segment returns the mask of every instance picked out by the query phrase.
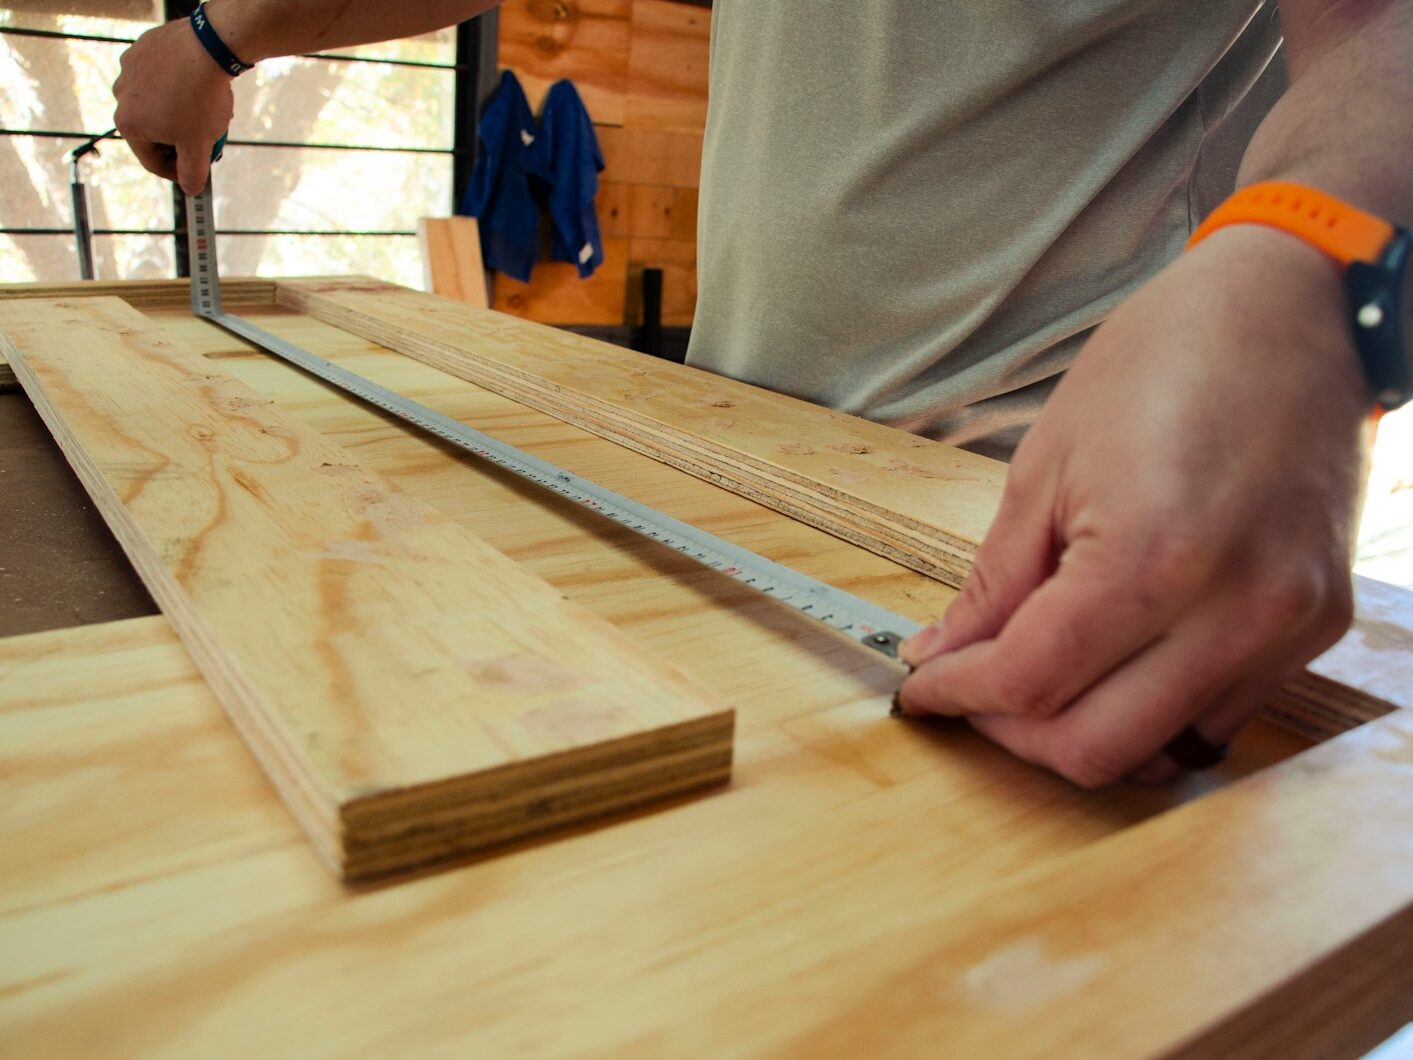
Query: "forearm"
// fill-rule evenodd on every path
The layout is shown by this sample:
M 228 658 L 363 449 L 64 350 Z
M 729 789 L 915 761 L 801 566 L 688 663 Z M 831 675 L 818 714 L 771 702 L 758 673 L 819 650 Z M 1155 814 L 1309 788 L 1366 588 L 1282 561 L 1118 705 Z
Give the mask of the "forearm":
M 298 0 L 212 0 L 205 6 L 212 23 L 234 54 L 249 63 L 276 56 L 291 55 L 414 36 L 453 25 L 493 8 L 500 0 Z
M 1309 184 L 1392 221 L 1413 225 L 1413 23 L 1413 0 L 1284 0 L 1282 7 L 1292 84 L 1259 128 L 1246 153 L 1238 178 L 1239 186 L 1273 178 Z

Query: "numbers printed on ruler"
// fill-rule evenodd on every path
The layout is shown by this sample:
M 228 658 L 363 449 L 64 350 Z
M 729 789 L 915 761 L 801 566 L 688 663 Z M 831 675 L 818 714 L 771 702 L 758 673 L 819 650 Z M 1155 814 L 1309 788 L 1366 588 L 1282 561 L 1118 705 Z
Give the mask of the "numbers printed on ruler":
M 241 318 L 222 312 L 211 188 L 209 180 L 201 195 L 187 198 L 193 313 L 354 395 L 465 450 L 490 461 L 792 607 L 894 658 L 899 641 L 922 628 L 920 624 L 673 518 L 478 431 L 305 350 Z

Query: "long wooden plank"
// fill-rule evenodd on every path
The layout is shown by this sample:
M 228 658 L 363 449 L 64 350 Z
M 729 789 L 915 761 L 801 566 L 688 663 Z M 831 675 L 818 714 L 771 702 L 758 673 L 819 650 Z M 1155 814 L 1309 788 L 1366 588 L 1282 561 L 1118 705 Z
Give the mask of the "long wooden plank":
M 1244 781 L 1060 859 L 1012 884 L 960 902 L 850 955 L 848 965 L 873 986 L 859 988 L 791 1051 L 801 1053 L 924 1055 L 939 1041 L 958 1056 L 1018 1057 L 1049 1056 L 1289 1057 L 1358 1056 L 1413 1017 L 1413 804 L 1413 712 L 1400 711 Z M 823 975 L 796 983 L 801 996 L 819 996 Z M 886 983 L 868 972 L 888 969 Z
M 274 410 L 269 401 L 165 341 L 139 313 L 115 299 L 0 302 L 2 343 L 25 388 L 132 560 L 251 747 L 326 861 L 345 877 L 365 876 L 639 806 L 727 779 L 733 716 L 685 678 L 479 540 L 354 463 L 344 451 Z
M 659 361 L 604 343 L 375 281 L 280 280 L 276 297 L 283 304 L 598 433 L 958 586 L 994 512 L 1004 478 L 1005 464 L 753 386 L 680 365 Z

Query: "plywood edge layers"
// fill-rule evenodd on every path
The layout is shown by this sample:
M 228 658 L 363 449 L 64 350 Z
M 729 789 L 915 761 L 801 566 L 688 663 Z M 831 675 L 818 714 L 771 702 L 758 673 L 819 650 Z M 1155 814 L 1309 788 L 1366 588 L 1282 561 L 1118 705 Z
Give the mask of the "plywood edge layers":
M 596 616 L 564 602 L 554 591 L 464 530 L 350 462 L 344 452 L 193 356 L 189 364 L 134 311 L 115 299 L 0 305 L 0 340 L 39 412 L 218 698 L 324 860 L 345 878 L 385 872 L 642 806 L 720 783 L 729 776 L 734 715 Z M 294 490 L 318 511 L 338 509 L 348 498 L 305 467 L 316 464 L 371 507 L 373 523 L 392 521 L 371 540 L 338 538 L 341 515 L 314 529 L 313 541 L 337 558 L 313 554 L 317 569 L 338 576 L 341 612 L 372 615 L 366 635 L 344 629 L 340 647 L 376 674 L 407 672 L 413 679 L 395 689 L 400 702 L 382 702 L 389 685 L 372 680 L 380 699 L 335 699 L 317 709 L 305 700 L 322 695 L 325 643 L 300 623 L 309 609 L 289 603 L 290 659 L 269 658 L 272 638 L 241 640 L 246 623 L 279 622 L 284 606 L 271 597 L 269 614 L 250 609 L 254 590 L 222 588 L 236 575 L 218 564 L 214 585 L 172 574 L 191 554 L 177 537 L 153 544 L 153 513 L 173 512 L 205 485 L 204 451 L 213 477 L 229 463 L 239 490 L 214 490 L 220 514 L 253 537 L 220 538 L 217 548 L 250 548 L 256 576 L 265 552 L 311 555 L 304 537 L 287 551 L 279 533 L 299 534 L 310 510 L 283 499 Z M 499 687 L 517 680 L 515 645 L 540 642 L 536 626 L 566 665 L 566 691 L 531 688 L 523 696 L 534 719 L 517 714 L 520 692 Z M 430 686 L 417 684 L 418 669 L 463 649 L 490 653 L 483 659 L 448 664 Z M 125 400 L 117 376 L 74 384 L 92 354 L 142 396 Z M 170 413 L 173 450 L 155 452 L 150 433 L 154 408 Z M 204 407 L 184 421 L 178 400 L 197 396 L 230 420 L 227 432 L 206 429 L 213 413 Z M 285 439 L 298 460 L 255 460 L 252 449 Z M 370 772 L 346 772 L 339 754 L 346 743 L 375 763 Z M 44 364 L 47 338 L 65 335 L 73 349 Z M 465 755 L 446 742 L 458 732 L 471 737 Z M 377 743 L 384 735 L 399 741 L 400 758 Z M 106 471 L 89 455 L 90 444 L 106 454 Z M 122 496 L 108 476 L 131 476 Z M 139 496 L 148 507 L 139 519 L 130 508 Z M 507 660 L 504 674 L 476 675 Z M 288 592 L 295 597 L 304 583 L 293 576 Z M 449 754 L 466 768 L 444 769 Z M 424 745 L 431 767 L 415 757 Z
M 150 280 L 100 281 L 79 281 L 48 283 L 0 284 L 0 301 L 11 299 L 70 299 L 76 297 L 119 297 L 135 309 L 173 308 L 190 305 L 190 281 L 183 279 L 155 279 Z M 269 305 L 275 302 L 276 280 L 251 277 L 234 277 L 221 280 L 222 301 L 226 307 Z

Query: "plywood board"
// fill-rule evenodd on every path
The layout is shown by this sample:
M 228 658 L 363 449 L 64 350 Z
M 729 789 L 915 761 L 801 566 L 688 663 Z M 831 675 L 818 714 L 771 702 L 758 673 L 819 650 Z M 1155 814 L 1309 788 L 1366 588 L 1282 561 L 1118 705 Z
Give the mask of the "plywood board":
M 630 42 L 630 12 L 633 0 L 506 0 L 499 9 L 499 65 L 514 70 L 537 114 L 550 85 L 561 78 L 573 81 L 594 123 L 623 125 Z
M 704 674 L 715 671 L 742 699 L 742 785 L 735 793 L 353 897 L 324 876 L 254 769 L 162 617 L 0 641 L 0 1019 L 17 1054 L 82 1055 L 99 1039 L 111 1056 L 198 1053 L 216 1025 L 233 1053 L 343 1052 L 394 1039 L 402 1051 L 496 1055 L 653 1055 L 735 1051 L 813 1055 L 926 1052 L 928 1042 L 983 1043 L 985 1056 L 1157 1055 L 1188 1044 L 1197 1055 L 1290 1054 L 1353 1055 L 1410 1016 L 1407 910 L 1411 904 L 1409 734 L 1377 729 L 1274 767 L 1244 740 L 1224 770 L 1267 771 L 1163 815 L 1185 797 L 1165 788 L 1078 792 L 957 732 L 891 722 L 850 658 L 759 645 L 755 623 L 678 585 L 650 602 L 629 593 L 606 605 L 633 629 L 656 635 Z M 347 441 L 369 442 L 437 496 L 462 497 L 467 520 L 484 501 L 470 468 L 430 467 L 420 445 L 327 394 L 310 405 L 306 381 L 292 380 L 282 391 Z M 590 570 L 600 545 L 566 536 L 524 499 L 506 538 L 535 525 Z M 570 442 L 574 430 L 511 411 L 508 433 Z M 874 556 L 834 559 L 836 579 L 879 563 Z M 397 1006 L 357 1003 L 391 982 L 399 984 Z M 873 582 L 895 592 L 917 576 L 898 570 Z M 710 486 L 679 483 L 710 506 Z
M 488 305 L 486 275 L 481 252 L 478 222 L 474 217 L 456 216 L 445 218 L 418 218 L 417 230 L 424 268 L 424 286 L 434 293 L 483 308 Z
M 508 558 L 351 461 L 347 453 L 274 410 L 269 401 L 161 338 L 140 315 L 117 299 L 0 302 L 0 340 L 29 395 L 203 673 L 325 860 L 347 878 L 381 872 L 652 802 L 727 778 L 732 715 L 678 672 L 561 597 Z
M 669 0 L 633 0 L 625 122 L 628 127 L 701 130 L 705 127 L 708 94 L 710 9 Z
M 605 163 L 601 180 L 637 184 L 663 184 L 676 187 L 697 188 L 700 181 L 703 134 L 699 132 L 633 128 L 597 127 L 597 132 Z
M 1413 833 L 1404 826 L 1413 814 L 1413 713 L 1402 710 L 1250 779 L 1062 858 L 1006 886 L 951 901 L 923 922 L 879 939 L 847 962 L 857 975 L 875 985 L 853 992 L 791 1049 L 802 1055 L 924 1055 L 940 1041 L 958 1056 L 1356 1057 L 1413 1015 Z M 828 975 L 816 974 L 797 984 L 803 996 L 819 996 Z
M 662 303 L 662 322 L 672 326 L 689 326 L 693 323 L 697 294 L 696 243 L 666 239 L 633 238 L 629 250 L 633 269 L 637 272 L 644 268 L 658 268 L 663 272 Z
M 1004 1025 L 985 1055 L 1148 1055 L 1183 1047 L 1205 1055 L 1244 1055 L 1271 1041 L 1282 1055 L 1353 1055 L 1412 1016 L 1407 968 L 1381 960 L 1408 935 L 1393 912 L 1408 872 L 1406 744 L 1382 734 L 1333 758 L 1288 757 L 1303 745 L 1259 723 L 1242 735 L 1227 763 L 1172 787 L 1081 792 L 950 726 L 901 723 L 885 717 L 894 668 L 781 606 L 579 510 L 544 502 L 504 476 L 357 404 L 189 316 L 162 314 L 163 329 L 551 583 L 739 704 L 740 747 L 733 792 L 351 896 L 324 874 L 256 772 L 163 618 L 0 642 L 0 1021 L 16 1054 L 73 1055 L 193 1055 L 213 1040 L 239 1054 L 354 1053 L 381 1042 L 405 1053 L 620 1056 L 713 1053 L 859 1055 L 858 1042 L 921 1052 Z M 921 620 L 936 616 L 954 594 L 947 587 L 585 432 L 309 319 L 266 309 L 249 314 L 290 340 L 555 462 Z M 1232 797 L 1209 814 L 1182 817 L 1202 794 L 1223 785 Z M 1344 808 L 1364 813 L 1349 840 L 1336 825 Z M 1091 877 L 1076 872 L 1091 850 L 1105 858 Z M 1261 1034 L 1241 1033 L 1263 1013 L 1279 1018 Z M 397 1004 L 368 1004 L 395 983 Z M 1359 866 L 1338 876 L 1343 853 Z

